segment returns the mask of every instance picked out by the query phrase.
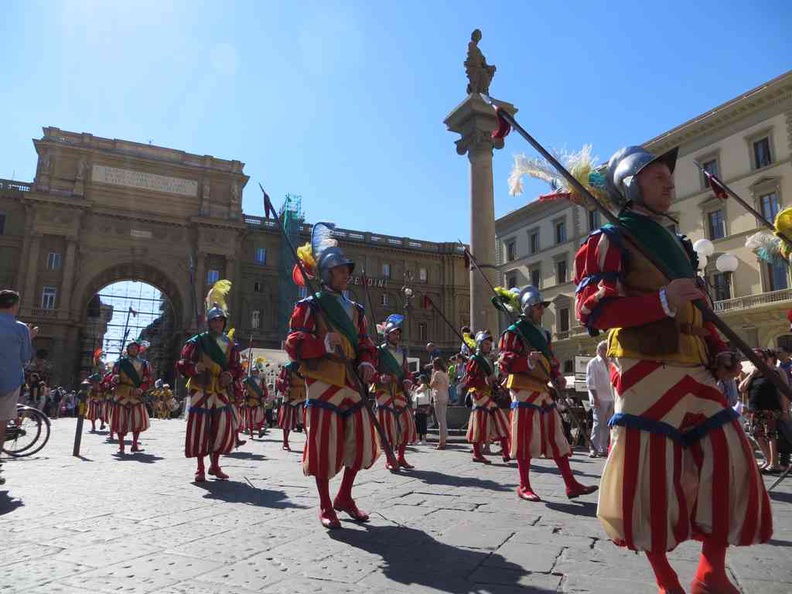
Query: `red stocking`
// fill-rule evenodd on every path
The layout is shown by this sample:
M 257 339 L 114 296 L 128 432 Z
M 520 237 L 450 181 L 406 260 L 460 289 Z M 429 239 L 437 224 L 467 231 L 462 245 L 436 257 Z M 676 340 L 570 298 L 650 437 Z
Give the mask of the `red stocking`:
M 316 477 L 316 483 L 320 501 L 320 509 L 332 509 L 332 503 L 329 492 L 329 480 Z
M 337 500 L 347 501 L 352 500 L 352 488 L 356 477 L 357 471 L 345 467 L 343 475 L 342 482 L 336 497 Z
M 709 594 L 713 593 L 724 594 L 739 594 L 739 590 L 728 580 L 725 567 L 726 546 L 705 540 L 703 544 L 696 575 L 691 586 L 691 593 L 696 594 Z
M 330 497 L 329 490 L 329 479 L 316 477 L 315 478 L 320 501 L 320 511 L 319 515 L 320 521 L 324 527 L 330 529 L 339 528 L 341 525 L 333 507 Z
M 481 451 L 481 447 L 479 443 L 473 443 L 473 455 L 474 459 L 479 459 L 483 457 Z
M 283 433 L 283 442 L 282 449 L 286 450 L 290 450 L 289 441 L 289 435 L 290 431 L 284 428 Z
M 415 468 L 411 465 L 405 460 L 406 443 L 401 443 L 398 448 L 398 457 L 397 461 L 400 466 L 409 469 Z
M 567 490 L 572 490 L 581 486 L 574 477 L 571 469 L 568 457 L 556 457 L 554 460 L 560 471 Z
M 137 432 L 133 432 L 133 441 L 131 449 L 131 451 L 141 451 L 141 449 L 138 444 L 138 441 L 140 433 L 139 431 L 135 431 Z
M 669 563 L 665 553 L 653 553 L 647 552 L 646 555 L 654 572 L 657 584 L 661 592 L 667 594 L 684 594 L 684 590 L 681 585 L 676 573 Z
M 520 488 L 528 491 L 532 491 L 529 474 L 530 472 L 530 458 L 523 459 L 517 459 L 518 468 L 520 479 Z
M 503 460 L 508 462 L 510 458 L 510 446 L 508 438 L 504 437 L 500 439 Z
M 124 453 L 125 449 L 125 433 L 118 433 L 117 436 L 119 444 L 119 450 L 118 450 L 120 453 Z
M 219 464 L 219 453 L 210 453 L 210 463 L 209 474 L 214 476 L 219 479 L 228 479 L 229 475 L 225 474 L 222 470 Z

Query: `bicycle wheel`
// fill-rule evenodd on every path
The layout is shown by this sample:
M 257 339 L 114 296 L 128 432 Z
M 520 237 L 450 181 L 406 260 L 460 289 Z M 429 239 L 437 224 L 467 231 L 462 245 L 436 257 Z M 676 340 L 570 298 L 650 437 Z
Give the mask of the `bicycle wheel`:
M 30 447 L 16 456 L 27 456 L 32 455 L 40 451 L 47 443 L 50 437 L 50 433 L 51 427 L 49 418 L 44 413 L 37 409 L 29 407 L 28 408 L 29 413 L 38 418 L 39 422 L 40 430 L 37 440 L 31 442 Z
M 3 447 L 3 451 L 12 456 L 18 457 L 24 455 L 35 445 L 41 435 L 43 423 L 41 416 L 44 416 L 38 410 L 23 406 L 17 409 L 17 418 L 9 421 L 6 430 L 6 438 Z

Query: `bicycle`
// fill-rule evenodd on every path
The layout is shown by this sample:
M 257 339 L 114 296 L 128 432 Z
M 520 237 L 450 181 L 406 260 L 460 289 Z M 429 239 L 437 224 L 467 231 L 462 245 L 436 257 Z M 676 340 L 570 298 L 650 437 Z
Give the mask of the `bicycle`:
M 13 457 L 30 456 L 40 451 L 48 442 L 50 435 L 50 420 L 44 413 L 33 407 L 17 404 L 17 417 L 8 421 L 6 429 L 5 442 L 2 446 L 2 451 Z

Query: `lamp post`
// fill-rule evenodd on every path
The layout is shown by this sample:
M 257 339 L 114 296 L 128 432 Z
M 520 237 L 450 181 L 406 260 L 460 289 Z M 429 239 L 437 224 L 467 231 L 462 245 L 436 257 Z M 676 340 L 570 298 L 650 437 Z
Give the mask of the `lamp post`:
M 739 259 L 734 255 L 728 252 L 720 255 L 716 260 L 716 268 L 720 273 L 724 274 L 726 286 L 728 292 L 727 299 L 731 299 L 731 276 L 737 269 L 739 265 Z M 716 288 L 716 297 L 718 296 Z
M 404 310 L 405 322 L 403 329 L 403 338 L 402 342 L 407 356 L 409 357 L 409 329 L 411 322 L 409 313 L 411 308 L 411 302 L 414 296 L 414 292 L 411 286 L 413 279 L 413 275 L 411 271 L 405 271 L 404 276 L 404 284 L 401 289 L 401 292 L 404 298 Z

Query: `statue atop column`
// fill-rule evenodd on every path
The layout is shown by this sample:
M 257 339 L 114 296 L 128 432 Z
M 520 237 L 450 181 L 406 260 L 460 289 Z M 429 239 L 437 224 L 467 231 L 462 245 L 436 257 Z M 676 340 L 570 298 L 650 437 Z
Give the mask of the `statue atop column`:
M 477 45 L 483 36 L 479 29 L 475 29 L 471 35 L 471 40 L 468 44 L 468 48 L 467 57 L 464 64 L 469 82 L 467 86 L 467 94 L 474 94 L 483 93 L 489 96 L 489 87 L 496 70 L 496 66 L 487 64 L 485 57 Z

